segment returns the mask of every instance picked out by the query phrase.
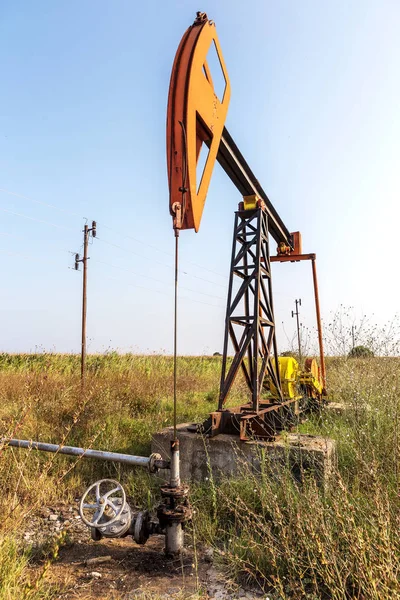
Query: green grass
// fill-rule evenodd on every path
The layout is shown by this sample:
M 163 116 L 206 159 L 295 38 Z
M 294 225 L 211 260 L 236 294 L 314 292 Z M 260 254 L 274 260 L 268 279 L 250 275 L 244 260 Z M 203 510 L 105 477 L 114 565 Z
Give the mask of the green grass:
M 192 501 L 196 510 L 193 524 L 197 540 L 214 546 L 217 559 L 234 579 L 253 583 L 278 598 L 377 599 L 400 598 L 399 565 L 400 552 L 398 530 L 400 522 L 399 482 L 400 418 L 400 360 L 393 358 L 328 359 L 328 387 L 331 400 L 347 404 L 349 408 L 342 416 L 325 411 L 299 426 L 299 431 L 335 438 L 338 444 L 338 471 L 334 484 L 327 490 L 319 489 L 310 477 L 299 488 L 286 471 L 278 481 L 272 476 L 266 463 L 257 477 L 244 466 L 241 477 L 215 485 L 212 480 L 192 488 Z M 144 455 L 149 453 L 152 432 L 172 423 L 172 358 L 165 356 L 141 356 L 110 354 L 89 357 L 86 393 L 82 397 L 79 378 L 79 357 L 72 355 L 0 355 L 0 435 L 35 439 Z M 6 590 L 0 598 L 50 598 L 56 593 L 48 586 L 45 572 L 36 585 L 28 582 L 29 555 L 17 543 L 17 534 L 28 514 L 42 503 L 74 498 L 98 477 L 111 476 L 121 480 L 138 503 L 150 508 L 158 502 L 158 482 L 144 472 L 116 465 L 23 451 L 8 448 L 0 453 L 1 508 L 3 517 L 0 529 L 0 588 Z M 179 421 L 195 421 L 203 418 L 216 406 L 221 362 L 219 357 L 179 357 Z M 241 403 L 245 394 L 244 382 L 239 379 L 232 392 L 231 404 Z

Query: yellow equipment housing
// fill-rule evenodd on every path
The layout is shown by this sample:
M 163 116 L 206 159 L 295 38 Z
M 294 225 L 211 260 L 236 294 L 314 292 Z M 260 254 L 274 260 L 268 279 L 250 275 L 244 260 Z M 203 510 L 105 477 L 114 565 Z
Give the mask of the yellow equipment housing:
M 303 396 L 306 391 L 308 397 L 316 398 L 322 395 L 323 386 L 320 380 L 319 368 L 316 359 L 307 359 L 305 362 L 305 369 L 302 370 L 297 360 L 292 357 L 278 357 L 278 364 L 281 381 L 281 387 L 285 399 L 292 399 Z M 279 394 L 269 377 L 266 381 L 266 386 L 274 397 Z
M 294 398 L 299 395 L 298 388 L 299 373 L 300 369 L 298 362 L 292 357 L 278 357 L 278 365 L 280 374 L 282 391 L 285 398 Z M 274 385 L 270 381 L 269 387 L 272 394 L 277 396 L 278 392 Z M 275 362 L 274 358 L 271 362 Z
M 243 204 L 244 210 L 254 210 L 257 208 L 259 201 L 260 203 L 260 197 L 255 194 L 251 195 L 245 196 L 243 198 Z

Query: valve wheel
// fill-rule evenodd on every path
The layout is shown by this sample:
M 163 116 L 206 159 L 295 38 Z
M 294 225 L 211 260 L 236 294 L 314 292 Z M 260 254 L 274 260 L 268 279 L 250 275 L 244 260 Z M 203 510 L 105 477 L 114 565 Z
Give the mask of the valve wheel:
M 102 479 L 91 485 L 82 496 L 79 506 L 79 513 L 83 521 L 88 527 L 95 528 L 108 526 L 115 522 L 120 516 L 124 510 L 126 503 L 126 497 L 125 490 L 119 482 L 111 479 Z M 84 511 L 88 511 L 91 516 L 87 517 Z

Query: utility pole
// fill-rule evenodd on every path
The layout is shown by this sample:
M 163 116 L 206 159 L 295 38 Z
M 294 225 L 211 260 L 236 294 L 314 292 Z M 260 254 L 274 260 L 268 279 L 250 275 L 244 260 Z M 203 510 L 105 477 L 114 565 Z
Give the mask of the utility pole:
M 301 364 L 302 360 L 301 346 L 300 333 L 299 312 L 299 311 L 298 307 L 301 306 L 301 299 L 296 299 L 295 302 L 296 310 L 292 312 L 292 319 L 296 314 L 297 326 L 298 347 L 299 355 L 299 361 Z
M 92 220 L 92 226 L 91 228 L 86 224 L 83 231 L 84 236 L 83 245 L 83 256 L 81 259 L 79 254 L 75 254 L 75 270 L 79 269 L 79 263 L 83 263 L 83 281 L 82 304 L 82 324 L 81 347 L 81 384 L 83 389 L 85 381 L 86 367 L 86 328 L 87 306 L 87 276 L 88 246 L 90 233 L 94 239 L 97 233 L 96 222 Z

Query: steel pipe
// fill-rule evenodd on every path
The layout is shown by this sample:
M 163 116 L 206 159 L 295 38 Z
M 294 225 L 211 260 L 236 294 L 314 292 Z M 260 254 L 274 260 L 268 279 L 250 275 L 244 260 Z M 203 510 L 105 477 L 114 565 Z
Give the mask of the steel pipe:
M 170 470 L 170 488 L 177 488 L 181 485 L 180 476 L 180 467 L 179 444 L 179 440 L 175 438 L 171 443 L 171 457 Z
M 81 448 L 40 442 L 31 440 L 9 439 L 0 440 L 4 446 L 9 446 L 19 448 L 62 454 L 115 462 L 148 468 L 150 472 L 155 472 L 161 468 L 169 468 L 169 461 L 164 461 L 159 454 L 151 454 L 150 457 L 144 457 L 112 452 Z

